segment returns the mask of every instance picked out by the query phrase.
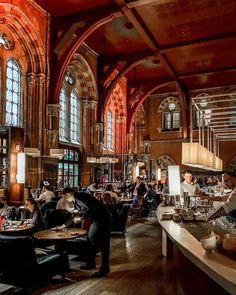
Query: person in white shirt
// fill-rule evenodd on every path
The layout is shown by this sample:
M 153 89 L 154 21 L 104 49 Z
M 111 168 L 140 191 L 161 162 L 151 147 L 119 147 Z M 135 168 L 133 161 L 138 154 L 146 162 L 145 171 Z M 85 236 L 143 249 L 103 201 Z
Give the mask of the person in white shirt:
M 182 198 L 184 194 L 185 193 L 189 193 L 187 194 L 191 197 L 198 195 L 201 192 L 198 184 L 194 184 L 192 181 L 192 175 L 191 171 L 187 170 L 185 170 L 183 174 L 184 181 L 180 183 L 180 193 Z
M 55 196 L 54 194 L 50 189 L 49 191 L 49 186 L 43 186 L 41 194 L 40 193 L 39 198 L 34 199 L 40 203 L 45 202 L 46 202 L 46 203 L 52 200 L 52 198 L 56 197 Z

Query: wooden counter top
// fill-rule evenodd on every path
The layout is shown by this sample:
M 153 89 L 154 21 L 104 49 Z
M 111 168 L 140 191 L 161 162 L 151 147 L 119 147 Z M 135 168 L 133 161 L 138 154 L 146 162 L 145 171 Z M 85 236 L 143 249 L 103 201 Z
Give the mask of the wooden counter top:
M 162 213 L 165 211 L 172 210 L 174 207 L 169 207 L 159 206 L 157 209 L 157 217 L 160 224 L 165 232 L 174 244 L 178 246 L 183 255 L 186 257 L 197 266 L 210 277 L 231 294 L 236 294 L 236 262 L 228 257 L 218 252 L 217 250 L 212 253 L 206 254 L 205 250 L 201 246 L 200 242 L 193 237 L 185 228 L 180 227 L 178 223 L 177 223 L 172 220 L 162 220 Z

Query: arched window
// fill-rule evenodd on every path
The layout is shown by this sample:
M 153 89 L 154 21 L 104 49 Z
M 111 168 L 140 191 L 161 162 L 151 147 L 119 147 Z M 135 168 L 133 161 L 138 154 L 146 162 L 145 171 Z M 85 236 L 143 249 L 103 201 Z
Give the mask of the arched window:
M 68 119 L 67 112 L 67 99 L 66 95 L 65 88 L 62 88 L 60 95 L 60 121 L 59 136 L 61 141 L 68 141 L 67 134 L 67 117 Z
M 12 58 L 7 61 L 6 70 L 6 125 L 9 126 L 21 127 L 22 125 L 22 75 L 20 67 L 18 63 L 15 59 Z
M 70 100 L 70 136 L 71 142 L 75 143 L 79 143 L 80 142 L 81 126 L 81 102 L 75 89 L 73 89 L 71 93 Z
M 107 117 L 107 148 L 111 150 L 113 149 L 113 139 L 112 134 L 113 136 L 112 132 L 113 118 L 113 116 L 111 110 L 108 110 Z
M 60 94 L 60 127 L 59 136 L 61 141 L 66 142 L 70 142 L 75 144 L 79 144 L 80 143 L 81 135 L 81 102 L 75 89 L 74 89 L 70 92 L 68 88 L 63 87 Z

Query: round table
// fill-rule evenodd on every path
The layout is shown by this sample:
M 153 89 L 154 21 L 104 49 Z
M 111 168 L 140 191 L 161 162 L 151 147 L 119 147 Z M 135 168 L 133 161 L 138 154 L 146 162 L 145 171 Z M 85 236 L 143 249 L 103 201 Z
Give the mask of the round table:
M 33 229 L 34 225 L 34 224 L 27 223 L 29 224 L 23 223 L 23 224 L 19 221 L 13 221 L 11 225 L 7 226 L 3 229 L 0 230 L 0 234 L 9 235 L 21 235 L 25 234 L 29 231 Z
M 34 234 L 34 237 L 41 240 L 59 240 L 70 239 L 85 235 L 87 230 L 75 228 L 65 228 L 67 229 L 59 230 L 55 230 L 51 229 L 40 231 Z

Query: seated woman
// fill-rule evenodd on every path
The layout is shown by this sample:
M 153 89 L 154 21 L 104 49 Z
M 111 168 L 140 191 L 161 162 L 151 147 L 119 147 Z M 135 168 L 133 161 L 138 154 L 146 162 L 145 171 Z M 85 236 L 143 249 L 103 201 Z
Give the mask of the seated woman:
M 25 210 L 23 218 L 28 220 L 29 223 L 34 225 L 32 232 L 33 233 L 43 229 L 44 227 L 44 219 L 42 214 L 40 210 L 38 202 L 33 199 L 27 199 L 24 206 L 26 210 Z
M 7 200 L 6 197 L 0 197 L 0 214 L 2 218 L 10 218 L 12 213 L 12 207 L 11 207 L 7 204 Z
M 120 200 L 116 193 L 115 194 L 114 189 L 112 185 L 110 184 L 109 183 L 106 187 L 105 191 L 104 191 L 101 196 L 102 200 L 104 198 L 104 194 L 110 194 L 110 196 L 112 200 L 113 203 L 119 202 Z

